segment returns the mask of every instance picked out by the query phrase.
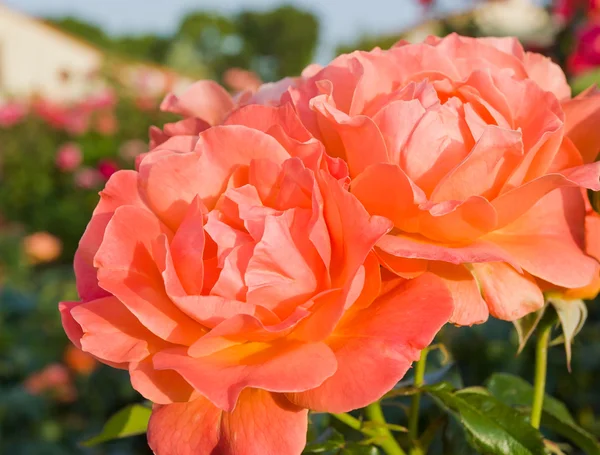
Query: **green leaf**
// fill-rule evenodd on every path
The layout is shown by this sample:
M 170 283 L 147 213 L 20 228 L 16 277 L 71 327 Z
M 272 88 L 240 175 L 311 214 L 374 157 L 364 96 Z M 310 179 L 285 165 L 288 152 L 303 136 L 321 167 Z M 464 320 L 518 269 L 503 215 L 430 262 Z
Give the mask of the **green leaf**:
M 521 353 L 525 346 L 541 320 L 544 315 L 547 305 L 546 305 L 536 312 L 527 315 L 519 320 L 513 321 L 519 340 L 519 345 L 517 353 Z
M 345 444 L 345 437 L 339 432 L 332 428 L 327 428 L 317 439 L 314 443 L 308 443 L 303 453 L 310 454 L 324 454 L 332 452 L 337 453 Z
M 594 436 L 578 426 L 566 407 L 562 402 L 545 394 L 544 400 L 541 425 L 568 439 L 583 450 L 589 455 L 600 455 L 600 446 Z M 487 382 L 488 390 L 497 398 L 506 404 L 524 407 L 527 413 L 533 400 L 533 386 L 521 378 L 507 374 L 498 373 L 493 375 Z
M 532 427 L 520 413 L 491 395 L 483 394 L 479 392 L 465 391 L 457 393 L 447 382 L 423 388 L 428 393 L 443 407 L 451 411 L 459 420 L 469 435 L 473 445 L 484 453 L 498 455 L 543 455 L 545 451 L 542 436 L 536 429 Z
M 374 446 L 371 446 L 358 443 L 351 443 L 344 447 L 339 453 L 339 455 L 379 455 L 380 451 Z
M 522 378 L 512 375 L 504 373 L 494 373 L 486 382 L 486 386 L 490 393 L 504 403 L 513 406 L 530 406 L 533 400 L 533 386 Z M 574 420 L 564 403 L 546 394 L 544 397 L 543 411 L 551 414 L 563 421 L 575 424 Z
M 90 447 L 110 440 L 143 434 L 146 432 L 151 413 L 151 409 L 141 405 L 136 404 L 127 407 L 121 410 L 111 417 L 105 424 L 100 434 L 82 443 L 83 446 Z
M 600 69 L 595 69 L 584 73 L 571 81 L 571 85 L 574 96 L 594 85 L 600 83 Z
M 541 425 L 546 428 L 548 428 L 569 440 L 583 450 L 588 455 L 600 455 L 600 446 L 596 438 L 578 425 L 563 421 L 551 414 L 544 412 L 542 414 Z
M 588 314 L 587 307 L 582 300 L 564 300 L 553 296 L 548 298 L 548 302 L 553 306 L 557 313 L 562 329 L 563 333 L 561 341 L 564 342 L 567 360 L 567 364 L 570 372 L 571 350 L 571 346 L 574 338 L 580 331 L 585 323 Z

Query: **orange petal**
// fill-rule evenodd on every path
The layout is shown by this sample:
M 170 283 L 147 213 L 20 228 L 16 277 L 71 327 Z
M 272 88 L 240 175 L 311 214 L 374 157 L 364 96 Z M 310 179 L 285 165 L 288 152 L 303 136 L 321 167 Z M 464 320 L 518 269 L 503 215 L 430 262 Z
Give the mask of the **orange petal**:
M 73 317 L 71 313 L 71 310 L 81 304 L 81 302 L 59 302 L 59 310 L 62 324 L 63 328 L 69 339 L 77 348 L 81 349 L 81 339 L 83 335 L 83 331 L 81 327 Z
M 386 145 L 380 130 L 371 118 L 360 115 L 351 117 L 331 105 L 323 98 L 319 97 L 314 100 L 313 105 L 322 122 L 327 122 L 329 128 L 333 129 L 339 136 L 343 147 L 345 159 L 347 161 L 351 176 L 356 176 L 370 165 L 381 162 L 388 162 L 388 157 Z M 367 154 L 364 144 L 369 144 L 369 149 Z
M 433 262 L 429 264 L 429 270 L 434 273 L 442 279 L 452 294 L 454 310 L 449 322 L 459 325 L 468 326 L 485 322 L 488 318 L 489 314 L 488 307 L 481 295 L 478 285 L 474 277 L 468 269 L 463 265 L 456 265 L 440 262 Z
M 100 286 L 115 295 L 140 321 L 144 326 L 163 339 L 179 344 L 192 344 L 202 331 L 198 324 L 182 312 L 171 302 L 165 292 L 162 278 L 153 257 L 153 245 L 156 238 L 168 231 L 149 211 L 131 206 L 118 208 L 107 227 L 103 242 L 95 258 Z
M 133 362 L 129 364 L 130 379 L 134 389 L 147 399 L 157 404 L 169 404 L 175 402 L 188 402 L 194 391 L 194 389 L 177 373 L 170 370 L 158 370 L 154 369 L 151 356 L 140 362 Z
M 600 93 L 592 91 L 588 91 L 573 99 L 563 102 L 562 107 L 565 113 L 566 119 L 566 134 L 573 142 L 580 152 L 585 162 L 588 163 L 595 161 L 600 151 L 600 128 L 596 128 L 600 121 Z
M 470 264 L 480 287 L 484 298 L 489 308 L 491 315 L 497 318 L 509 321 L 514 321 L 542 308 L 544 304 L 544 297 L 535 280 L 527 273 L 520 274 L 508 264 L 495 262 Z
M 160 106 L 161 110 L 174 113 L 185 116 L 199 118 L 207 122 L 211 125 L 216 125 L 222 122 L 226 115 L 234 106 L 233 100 L 227 91 L 214 81 L 206 80 L 202 80 L 195 83 L 191 86 L 179 97 L 171 94 L 167 96 Z
M 91 220 L 79 243 L 79 247 L 75 255 L 74 266 L 78 293 L 81 299 L 85 301 L 107 296 L 107 292 L 98 286 L 97 272 L 93 264 L 94 258 L 102 241 L 106 227 L 116 209 L 124 205 L 132 205 L 140 207 L 145 207 L 138 192 L 137 173 L 133 171 L 118 171 L 110 177 L 104 190 L 100 192 L 100 201 L 94 212 Z
M 424 202 L 425 196 L 416 189 L 404 172 L 398 165 L 392 164 L 378 163 L 369 167 L 351 182 L 351 193 L 358 198 L 370 214 L 384 216 L 390 219 L 396 227 L 411 232 L 415 231 L 419 228 L 415 223 L 415 217 L 420 213 L 416 203 Z M 387 197 L 382 197 L 383 193 Z
M 569 99 L 571 96 L 571 89 L 567 81 L 564 73 L 560 66 L 553 62 L 550 58 L 535 52 L 525 52 L 524 62 L 526 70 L 530 78 L 534 80 L 537 84 L 545 90 L 552 92 L 560 100 Z
M 505 251 L 490 241 L 484 240 L 478 240 L 467 244 L 447 245 L 438 243 L 434 243 L 427 239 L 419 236 L 399 235 L 386 235 L 378 242 L 377 247 L 387 253 L 401 258 L 414 259 L 423 259 L 446 262 L 454 264 L 461 264 L 473 262 L 482 262 L 499 261 L 506 262 L 516 265 L 515 260 Z
M 245 388 L 254 387 L 275 392 L 299 392 L 316 387 L 335 372 L 337 365 L 334 354 L 324 343 L 302 343 L 286 340 L 281 340 L 270 343 L 252 342 L 230 347 L 205 357 L 193 358 L 188 356 L 186 349 L 180 348 L 160 352 L 154 356 L 154 364 L 157 369 L 168 369 L 177 371 L 204 396 L 210 399 L 215 405 L 224 410 L 233 410 L 240 394 Z
M 83 333 L 81 340 L 82 350 L 90 353 L 100 359 L 112 362 L 121 363 L 141 361 L 151 354 L 151 350 L 161 345 L 160 340 L 147 330 L 116 297 L 105 297 L 79 305 L 71 310 L 72 316 L 82 329 Z
M 248 302 L 262 305 L 277 313 L 291 306 L 295 307 L 300 303 L 309 299 L 317 290 L 318 281 L 314 268 L 309 264 L 292 237 L 290 216 L 282 215 L 280 216 L 268 216 L 265 220 L 265 227 L 263 237 L 256 245 L 245 274 L 245 281 L 248 287 L 247 298 Z
M 300 454 L 306 445 L 307 411 L 292 404 L 281 395 L 255 389 L 247 389 L 242 393 L 235 409 L 231 412 L 223 412 L 202 396 L 188 403 L 179 403 L 157 407 L 153 411 L 148 428 L 148 441 L 151 448 L 156 455 L 197 455 L 201 454 L 226 455 L 269 455 Z
M 540 200 L 527 212 L 511 224 L 487 237 L 507 251 L 518 261 L 519 265 L 533 275 L 551 283 L 568 288 L 582 287 L 590 283 L 598 272 L 598 262 L 584 253 L 584 227 L 585 207 L 580 188 L 564 188 L 552 191 Z
M 286 394 L 293 403 L 318 411 L 344 412 L 365 406 L 377 400 L 394 386 L 404 375 L 413 361 L 419 360 L 420 350 L 429 345 L 437 332 L 448 320 L 452 312 L 451 296 L 441 280 L 431 274 L 425 274 L 398 287 L 384 295 L 367 308 L 356 312 L 344 319 L 327 342 L 335 354 L 338 364 L 337 372 L 317 388 L 300 393 Z
M 520 132 L 504 129 L 496 126 L 488 125 L 484 130 L 482 135 L 469 155 L 455 168 L 440 181 L 431 196 L 431 200 L 436 202 L 451 200 L 464 200 L 473 195 L 480 195 L 490 199 L 495 196 L 517 164 L 521 161 L 523 153 L 523 146 Z

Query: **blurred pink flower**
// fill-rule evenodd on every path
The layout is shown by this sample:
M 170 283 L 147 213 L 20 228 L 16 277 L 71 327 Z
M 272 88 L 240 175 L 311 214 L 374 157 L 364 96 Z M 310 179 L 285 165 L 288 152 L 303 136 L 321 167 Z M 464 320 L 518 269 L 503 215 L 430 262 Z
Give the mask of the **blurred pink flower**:
M 89 126 L 89 111 L 81 106 L 67 106 L 44 99 L 41 99 L 34 102 L 33 106 L 35 113 L 51 126 L 58 129 L 62 129 L 74 135 L 84 134 L 87 130 Z
M 24 388 L 32 395 L 40 395 L 46 392 L 50 392 L 57 400 L 64 402 L 71 402 L 75 400 L 77 394 L 68 370 L 64 365 L 57 363 L 49 365 L 42 370 L 31 375 L 27 378 L 23 384 Z
M 27 112 L 26 108 L 23 104 L 16 102 L 9 102 L 0 106 L 0 127 L 4 128 L 8 128 L 13 126 L 21 121 L 25 116 Z
M 149 111 L 156 110 L 159 104 L 157 99 L 150 96 L 144 95 L 140 95 L 136 97 L 135 102 L 137 108 L 143 111 Z
M 101 160 L 98 164 L 97 168 L 99 173 L 104 180 L 109 180 L 110 176 L 119 170 L 119 166 L 114 161 L 110 160 Z
M 568 62 L 568 67 L 571 73 L 575 74 L 579 74 L 600 66 L 600 21 L 596 22 L 590 22 L 581 29 L 577 35 L 577 42 L 575 50 L 571 55 Z
M 88 98 L 84 103 L 88 109 L 93 110 L 105 109 L 114 107 L 117 103 L 117 97 L 113 89 L 107 88 L 101 92 L 93 95 Z
M 98 113 L 96 120 L 96 131 L 103 135 L 107 135 L 107 136 L 115 134 L 118 128 L 117 118 L 113 112 L 109 111 L 103 111 Z
M 119 155 L 125 160 L 133 160 L 139 155 L 148 151 L 148 145 L 145 141 L 137 139 L 133 139 L 124 142 L 119 149 Z
M 59 148 L 57 152 L 55 161 L 56 165 L 61 171 L 66 172 L 74 171 L 76 169 L 80 166 L 83 160 L 83 155 L 81 150 L 78 144 L 74 143 L 66 143 Z
M 103 182 L 103 177 L 101 173 L 96 169 L 91 168 L 87 167 L 82 167 L 75 173 L 74 178 L 75 185 L 80 188 L 85 189 L 90 189 L 98 186 Z
M 563 23 L 571 20 L 578 11 L 582 11 L 585 16 L 589 18 L 593 16 L 597 17 L 600 13 L 600 0 L 558 0 L 553 2 L 552 11 L 553 15 L 557 18 L 559 22 Z
M 238 68 L 230 68 L 224 73 L 223 78 L 224 83 L 231 89 L 236 92 L 250 91 L 254 92 L 262 85 L 262 81 L 258 75 L 254 72 Z

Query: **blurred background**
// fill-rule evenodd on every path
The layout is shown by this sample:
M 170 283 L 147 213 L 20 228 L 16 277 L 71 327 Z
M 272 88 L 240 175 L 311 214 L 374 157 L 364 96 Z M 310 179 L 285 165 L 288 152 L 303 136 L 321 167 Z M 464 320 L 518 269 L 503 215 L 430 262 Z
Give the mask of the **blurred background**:
M 275 0 L 16 0 L 0 2 L 0 454 L 21 455 L 106 454 L 149 454 L 143 435 L 86 449 L 79 443 L 98 433 L 106 420 L 125 405 L 142 399 L 131 387 L 126 373 L 102 366 L 69 345 L 61 327 L 56 303 L 77 298 L 71 260 L 105 181 L 118 169 L 132 168 L 136 156 L 147 150 L 148 127 L 170 120 L 157 109 L 165 93 L 183 91 L 192 81 L 203 78 L 216 79 L 233 92 L 255 88 L 259 83 L 297 74 L 310 62 L 326 63 L 337 54 L 357 49 L 387 48 L 400 38 L 416 42 L 431 34 L 442 36 L 452 32 L 475 36 L 518 36 L 527 49 L 547 54 L 563 67 L 576 94 L 600 78 L 600 0 L 559 0 L 552 4 L 523 0 L 497 0 L 473 3 L 466 0 L 371 0 L 364 2 L 341 0 L 296 0 L 285 4 Z M 467 385 L 481 384 L 494 370 L 514 373 L 532 381 L 532 347 L 516 357 L 517 337 L 512 324 L 492 320 L 483 327 L 457 329 L 448 326 L 439 338 L 449 347 L 449 360 L 455 379 Z M 592 302 L 588 322 L 575 342 L 571 375 L 567 370 L 562 348 L 551 350 L 549 391 L 566 402 L 583 428 L 600 436 L 600 309 Z

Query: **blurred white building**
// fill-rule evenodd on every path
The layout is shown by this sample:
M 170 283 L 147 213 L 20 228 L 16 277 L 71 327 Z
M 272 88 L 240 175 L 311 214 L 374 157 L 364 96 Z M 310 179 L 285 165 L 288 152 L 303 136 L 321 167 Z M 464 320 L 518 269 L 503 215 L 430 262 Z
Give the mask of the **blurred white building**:
M 40 96 L 56 101 L 75 101 L 103 88 L 104 84 L 100 76 L 108 60 L 108 56 L 100 49 L 45 22 L 13 10 L 0 3 L 0 97 L 28 98 L 34 96 Z M 120 61 L 116 64 L 111 60 L 110 71 L 118 73 L 112 75 L 128 87 L 142 91 L 147 95 L 159 96 L 169 91 L 179 92 L 189 85 L 192 81 L 167 68 L 147 63 Z

